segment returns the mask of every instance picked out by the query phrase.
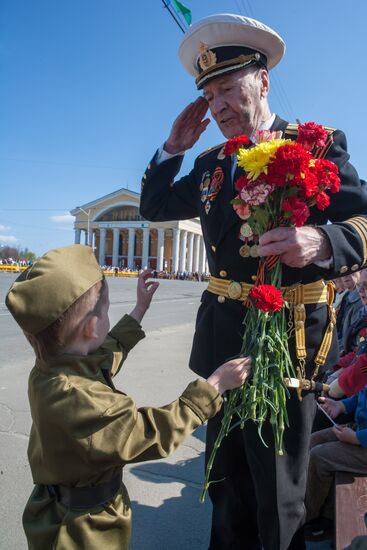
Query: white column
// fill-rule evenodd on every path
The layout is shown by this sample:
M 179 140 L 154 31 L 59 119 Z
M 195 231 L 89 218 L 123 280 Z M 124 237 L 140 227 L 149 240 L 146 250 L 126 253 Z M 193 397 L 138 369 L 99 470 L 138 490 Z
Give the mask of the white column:
M 135 229 L 133 228 L 128 228 L 128 266 L 126 266 L 130 269 L 133 269 L 134 265 L 134 254 L 135 234 Z
M 93 247 L 93 229 L 91 228 L 89 228 L 88 243 L 89 246 Z
M 189 233 L 188 236 L 188 245 L 187 264 L 187 270 L 188 272 L 192 272 L 193 270 L 193 249 L 194 233 Z
M 187 245 L 187 231 L 182 231 L 181 236 L 182 237 L 180 243 L 180 254 L 179 267 L 179 271 L 183 272 L 186 271 L 186 257 L 187 249 L 186 251 Z
M 199 269 L 199 273 L 202 274 L 204 272 L 206 272 L 206 253 L 205 246 L 203 238 L 201 238 L 201 245 L 200 256 Z
M 193 266 L 192 271 L 194 272 L 198 272 L 199 268 L 199 263 L 200 243 L 200 235 L 195 234 L 194 239 L 194 245 L 193 262 Z
M 100 228 L 99 233 L 99 259 L 99 263 L 101 266 L 105 265 L 105 254 L 106 234 L 106 228 Z
M 113 227 L 113 245 L 112 262 L 112 266 L 117 267 L 118 267 L 119 238 L 120 234 L 120 229 L 115 227 L 114 229 Z
M 143 228 L 143 234 L 142 255 L 142 263 L 141 265 L 142 269 L 146 269 L 148 266 L 149 245 L 149 228 Z
M 162 228 L 158 228 L 157 233 L 158 231 L 157 248 L 157 271 L 161 271 L 163 270 L 164 250 L 164 242 L 165 230 Z
M 173 229 L 172 248 L 172 269 L 173 273 L 178 271 L 179 261 L 179 256 L 180 234 L 180 229 Z
M 82 231 L 78 228 L 76 228 L 75 231 L 75 244 L 80 244 L 81 232 Z

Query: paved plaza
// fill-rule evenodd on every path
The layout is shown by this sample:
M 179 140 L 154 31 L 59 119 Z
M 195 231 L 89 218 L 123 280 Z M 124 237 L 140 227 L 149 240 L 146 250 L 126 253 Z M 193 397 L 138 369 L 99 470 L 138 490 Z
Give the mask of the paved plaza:
M 124 470 L 124 481 L 127 486 L 133 506 L 133 534 L 131 550 L 207 550 L 210 520 L 210 504 L 208 498 L 204 505 L 199 503 L 203 471 L 205 426 L 197 430 L 171 457 L 165 460 L 128 466 Z M 0 273 L 0 451 L 0 550 L 23 550 L 27 548 L 21 525 L 21 516 L 26 501 L 32 489 L 32 482 L 26 453 L 31 422 L 27 396 L 27 378 L 33 363 L 33 352 L 5 307 L 4 300 L 6 291 L 15 278 L 13 274 Z M 132 351 L 124 367 L 115 380 L 116 386 L 133 397 L 138 405 L 163 405 L 175 399 L 194 376 L 187 368 L 196 313 L 205 283 L 162 280 L 152 305 L 142 323 L 147 337 Z M 108 282 L 110 290 L 110 318 L 112 326 L 124 314 L 133 308 L 135 296 L 136 279 L 110 278 Z M 315 550 L 328 549 L 329 545 L 313 544 L 308 547 Z

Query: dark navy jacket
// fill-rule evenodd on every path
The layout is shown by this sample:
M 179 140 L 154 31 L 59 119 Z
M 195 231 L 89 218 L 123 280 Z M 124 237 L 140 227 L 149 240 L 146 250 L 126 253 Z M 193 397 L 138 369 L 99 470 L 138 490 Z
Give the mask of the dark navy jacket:
M 145 219 L 153 221 L 181 220 L 200 217 L 210 272 L 214 277 L 220 277 L 220 272 L 227 272 L 227 279 L 252 283 L 252 276 L 257 273 L 258 258 L 242 258 L 238 250 L 243 243 L 238 237 L 242 221 L 234 211 L 230 202 L 234 195 L 231 173 L 231 157 L 223 155 L 222 144 L 198 156 L 190 173 L 174 183 L 182 162 L 182 156 L 176 156 L 157 165 L 154 156 L 143 177 L 140 211 Z M 340 193 L 331 194 L 331 204 L 324 212 L 313 207 L 308 223 L 317 225 L 327 234 L 332 248 L 333 264 L 329 270 L 324 270 L 313 264 L 301 269 L 283 266 L 283 284 L 287 286 L 298 282 L 309 283 L 324 277 L 330 279 L 361 268 L 367 264 L 367 184 L 359 178 L 355 169 L 349 162 L 345 136 L 339 129 L 331 132 L 332 143 L 325 157 L 338 165 L 341 182 Z M 197 317 L 196 328 L 189 368 L 206 378 L 220 363 L 238 354 L 241 347 L 242 324 L 247 310 L 240 301 L 226 299 L 224 303 L 219 303 L 215 294 L 204 291 Z M 318 350 L 328 320 L 326 304 L 307 305 L 306 335 L 307 355 L 307 371 L 309 376 L 314 368 L 313 360 Z M 216 167 L 223 168 L 224 180 L 220 191 L 207 214 L 201 198 L 200 187 L 204 173 L 208 172 L 212 175 Z M 295 138 L 294 127 L 290 130 L 287 122 L 276 117 L 271 130 L 282 130 L 285 137 Z M 337 340 L 335 337 L 326 366 L 334 365 L 338 357 Z

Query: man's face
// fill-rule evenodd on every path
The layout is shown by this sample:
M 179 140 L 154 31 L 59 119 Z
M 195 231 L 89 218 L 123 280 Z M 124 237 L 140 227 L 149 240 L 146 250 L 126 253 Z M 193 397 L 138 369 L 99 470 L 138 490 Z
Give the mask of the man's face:
M 367 303 L 367 269 L 365 269 L 360 272 L 360 278 L 358 283 L 357 286 L 359 294 L 364 305 L 366 305 Z
M 357 273 L 350 274 L 342 277 L 342 281 L 344 286 L 348 291 L 352 291 L 354 290 L 356 285 L 359 281 L 359 276 L 360 278 L 359 272 L 355 272 Z
M 205 98 L 208 102 L 211 113 L 223 135 L 228 139 L 238 135 L 245 134 L 250 135 L 255 128 L 259 117 L 261 101 L 264 96 L 264 86 L 268 83 L 266 70 L 259 70 L 255 67 L 250 67 L 246 69 L 215 78 L 204 86 L 203 93 Z

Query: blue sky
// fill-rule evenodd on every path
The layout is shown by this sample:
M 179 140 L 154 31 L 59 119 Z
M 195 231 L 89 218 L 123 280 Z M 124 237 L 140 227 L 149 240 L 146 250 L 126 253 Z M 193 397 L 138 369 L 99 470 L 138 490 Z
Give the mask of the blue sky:
M 177 53 L 182 34 L 164 8 L 161 0 L 130 1 L 126 0 L 0 0 L 0 243 L 26 247 L 40 254 L 53 247 L 73 243 L 74 235 L 69 210 L 123 187 L 139 192 L 141 176 L 154 151 L 166 138 L 173 120 L 186 104 L 198 96 L 193 81 L 180 64 Z M 288 46 L 283 62 L 271 73 L 272 88 L 269 99 L 272 110 L 288 120 L 314 121 L 343 129 L 347 136 L 351 160 L 363 179 L 367 178 L 367 156 L 365 151 L 367 114 L 366 101 L 366 39 L 367 3 L 363 0 L 309 0 L 305 2 L 281 0 L 182 0 L 192 12 L 193 21 L 214 13 L 238 13 L 257 18 L 277 30 Z M 183 171 L 189 170 L 195 156 L 208 147 L 224 140 L 212 121 L 201 140 L 185 157 Z

